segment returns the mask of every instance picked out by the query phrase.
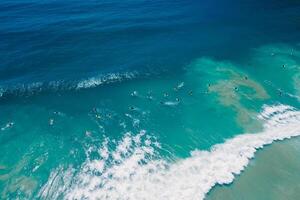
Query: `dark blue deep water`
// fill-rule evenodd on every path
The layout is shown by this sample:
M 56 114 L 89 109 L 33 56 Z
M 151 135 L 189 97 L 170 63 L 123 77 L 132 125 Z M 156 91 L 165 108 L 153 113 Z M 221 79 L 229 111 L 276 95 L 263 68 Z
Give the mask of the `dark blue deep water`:
M 292 43 L 299 39 L 300 21 L 299 15 L 300 3 L 295 0 L 281 1 L 225 0 L 199 1 L 187 0 L 183 1 L 137 0 L 116 1 L 112 0 L 92 1 L 50 1 L 10 0 L 0 2 L 0 85 L 12 85 L 21 83 L 44 82 L 58 80 L 75 80 L 113 72 L 138 70 L 142 72 L 147 71 L 154 71 L 173 70 L 200 56 L 213 56 L 219 58 L 238 58 L 241 53 L 265 43 Z

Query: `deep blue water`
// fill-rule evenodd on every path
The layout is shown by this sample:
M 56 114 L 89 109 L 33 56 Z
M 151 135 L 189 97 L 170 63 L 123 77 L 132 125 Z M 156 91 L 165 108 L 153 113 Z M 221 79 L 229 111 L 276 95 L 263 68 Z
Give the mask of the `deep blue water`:
M 44 82 L 58 80 L 75 80 L 113 72 L 137 70 L 141 72 L 152 71 L 176 70 L 198 56 L 212 56 L 218 58 L 240 58 L 249 48 L 258 46 L 262 44 L 283 42 L 290 43 L 299 40 L 300 19 L 299 15 L 300 3 L 296 1 L 236 1 L 232 0 L 212 1 L 195 1 L 191 0 L 181 1 L 152 1 L 134 0 L 118 2 L 113 0 L 105 1 L 11 1 L 0 1 L 0 85 L 21 83 Z

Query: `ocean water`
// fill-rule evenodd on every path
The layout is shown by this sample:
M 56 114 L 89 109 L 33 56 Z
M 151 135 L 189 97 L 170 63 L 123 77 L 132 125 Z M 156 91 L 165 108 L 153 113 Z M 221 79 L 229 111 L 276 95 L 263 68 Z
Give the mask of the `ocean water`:
M 299 199 L 299 188 L 300 150 L 299 146 L 300 126 L 300 2 L 292 0 L 284 1 L 223 0 L 219 1 L 164 1 L 128 0 L 121 2 L 112 0 L 96 1 L 65 1 L 5 0 L 0 3 L 0 199 L 117 199 L 121 200 L 152 199 L 185 199 L 189 200 L 214 199 L 238 200 L 243 199 Z

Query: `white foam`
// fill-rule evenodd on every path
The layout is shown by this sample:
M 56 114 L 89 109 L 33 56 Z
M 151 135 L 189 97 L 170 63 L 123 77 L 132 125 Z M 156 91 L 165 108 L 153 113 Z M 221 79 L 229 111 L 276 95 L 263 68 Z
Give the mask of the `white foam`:
M 264 129 L 261 133 L 239 135 L 221 144 L 214 145 L 210 151 L 193 150 L 190 157 L 172 162 L 156 157 L 157 153 L 156 149 L 159 145 L 143 131 L 135 136 L 128 133 L 124 137 L 116 146 L 115 150 L 109 152 L 107 148 L 107 141 L 100 150 L 101 159 L 97 160 L 87 160 L 82 166 L 81 171 L 72 178 L 72 184 L 68 190 L 59 189 L 63 192 L 64 199 L 99 199 L 138 200 L 142 199 L 149 200 L 156 200 L 160 199 L 169 200 L 202 200 L 214 185 L 219 184 L 230 184 L 234 179 L 235 175 L 240 174 L 248 164 L 250 159 L 254 157 L 254 153 L 260 148 L 277 140 L 281 140 L 300 135 L 300 112 L 292 107 L 283 105 L 277 105 L 273 106 L 265 106 L 259 116 L 265 123 Z M 50 190 L 58 186 L 50 186 L 54 183 L 51 177 L 44 188 L 49 188 L 41 193 L 41 197 L 45 197 L 44 193 L 48 195 Z M 66 173 L 70 173 L 69 169 Z
M 137 76 L 137 72 L 133 71 L 134 72 L 116 73 L 110 73 L 105 75 L 101 75 L 85 79 L 78 82 L 69 80 L 69 81 L 64 80 L 60 80 L 48 82 L 40 82 L 26 83 L 14 84 L 4 85 L 0 85 L 0 98 L 4 97 L 7 95 L 31 95 L 42 91 L 49 90 L 55 90 L 53 91 L 62 90 L 70 90 L 88 88 L 96 87 L 103 84 L 107 84 L 135 78 Z
M 179 104 L 179 102 L 177 101 L 167 101 L 163 103 L 164 105 L 171 106 L 175 106 Z
M 94 87 L 101 85 L 105 83 L 107 84 L 108 83 L 116 82 L 120 81 L 134 78 L 136 75 L 136 73 L 132 72 L 128 72 L 126 73 L 111 73 L 103 76 L 95 77 L 90 78 L 85 80 L 80 81 L 77 85 L 77 89 L 85 88 L 89 88 Z

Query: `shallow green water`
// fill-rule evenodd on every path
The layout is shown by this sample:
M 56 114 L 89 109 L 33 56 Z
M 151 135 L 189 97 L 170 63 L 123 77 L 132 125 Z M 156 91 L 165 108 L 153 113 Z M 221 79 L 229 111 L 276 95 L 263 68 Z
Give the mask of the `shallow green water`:
M 294 138 L 294 139 L 281 142 L 276 142 L 269 146 L 258 152 L 254 160 L 252 160 L 242 175 L 238 176 L 232 184 L 227 186 L 217 186 L 211 191 L 206 199 L 210 200 L 217 199 L 232 200 L 253 199 L 270 199 L 279 200 L 283 199 L 292 200 L 300 198 L 299 190 L 300 186 L 299 182 L 300 178 L 299 172 L 300 168 L 300 162 L 299 158 L 300 150 L 299 146 L 300 142 L 300 138 Z
M 79 89 L 42 91 L 32 95 L 27 93 L 15 96 L 6 96 L 0 100 L 1 117 L 0 148 L 0 198 L 5 199 L 96 199 L 116 199 L 120 198 L 139 199 L 143 198 L 154 199 L 160 198 L 201 199 L 215 184 L 231 182 L 234 174 L 238 174 L 252 156 L 251 152 L 260 146 L 250 142 L 258 140 L 263 145 L 278 139 L 297 135 L 299 130 L 299 64 L 300 54 L 297 46 L 271 45 L 253 49 L 245 59 L 239 62 L 217 60 L 213 58 L 199 58 L 186 65 L 183 70 L 125 80 L 90 88 Z M 258 187 L 257 191 L 271 191 L 260 195 L 266 199 L 273 199 L 274 186 L 267 183 L 274 183 L 282 178 L 281 169 L 297 180 L 297 152 L 289 150 L 292 140 L 274 145 L 260 151 L 245 172 L 241 174 L 233 184 L 225 187 L 217 187 L 211 191 L 208 199 L 219 199 L 223 197 L 236 199 L 256 196 L 251 196 L 256 189 L 244 186 L 250 182 Z M 245 141 L 238 142 L 236 146 L 230 147 L 228 140 L 251 133 Z M 278 153 L 278 163 L 295 157 L 295 163 L 290 161 L 289 166 L 277 166 L 276 161 Z M 288 184 L 295 185 L 296 180 L 292 179 L 286 182 L 280 182 L 285 189 Z M 261 113 L 266 113 L 268 108 L 274 110 L 262 119 L 258 117 Z M 285 151 L 291 152 L 289 156 L 279 157 Z M 270 166 L 275 167 L 273 171 L 263 171 Z M 292 107 L 281 109 L 280 105 L 287 105 Z M 284 195 L 281 191 L 276 197 L 280 198 Z M 268 129 L 264 125 L 272 122 Z M 280 136 L 272 135 L 278 131 Z M 290 197 L 299 195 L 294 192 Z M 265 138 L 258 138 L 262 134 Z M 243 150 L 244 146 L 250 149 Z

